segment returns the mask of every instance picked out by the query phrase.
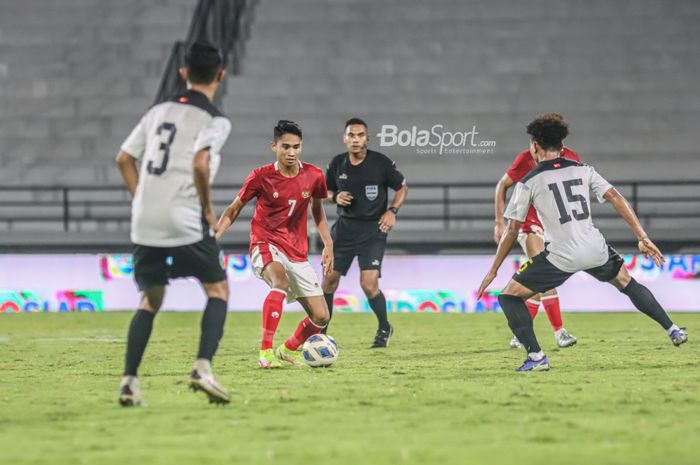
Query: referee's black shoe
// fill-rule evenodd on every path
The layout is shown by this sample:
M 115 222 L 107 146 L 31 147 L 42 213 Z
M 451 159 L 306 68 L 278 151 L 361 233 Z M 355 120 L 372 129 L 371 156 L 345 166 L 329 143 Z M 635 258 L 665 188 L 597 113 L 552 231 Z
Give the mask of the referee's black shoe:
M 377 330 L 373 344 L 372 343 L 371 348 L 384 348 L 388 347 L 390 338 L 393 334 L 393 326 L 389 325 L 389 329 L 381 329 L 381 328 Z

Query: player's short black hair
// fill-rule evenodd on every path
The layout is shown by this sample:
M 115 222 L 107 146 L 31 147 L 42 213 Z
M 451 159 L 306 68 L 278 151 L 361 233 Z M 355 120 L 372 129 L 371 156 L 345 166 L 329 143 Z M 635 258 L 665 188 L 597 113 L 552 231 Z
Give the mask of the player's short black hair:
M 538 116 L 528 124 L 526 132 L 531 136 L 532 140 L 545 150 L 550 151 L 560 150 L 564 147 L 562 141 L 569 135 L 569 125 L 565 118 L 560 113 L 545 113 Z
M 209 42 L 199 41 L 192 44 L 185 54 L 185 65 L 188 71 L 188 80 L 194 84 L 209 84 L 213 82 L 222 66 L 223 60 L 222 56 L 218 48 Z
M 351 125 L 362 125 L 367 129 L 368 127 L 365 121 L 359 118 L 355 117 L 348 119 L 345 123 L 345 125 L 344 129 L 346 129 Z
M 276 126 L 274 127 L 273 132 L 274 141 L 278 141 L 284 134 L 292 134 L 297 136 L 301 139 L 303 139 L 301 126 L 295 122 L 290 120 L 279 120 Z

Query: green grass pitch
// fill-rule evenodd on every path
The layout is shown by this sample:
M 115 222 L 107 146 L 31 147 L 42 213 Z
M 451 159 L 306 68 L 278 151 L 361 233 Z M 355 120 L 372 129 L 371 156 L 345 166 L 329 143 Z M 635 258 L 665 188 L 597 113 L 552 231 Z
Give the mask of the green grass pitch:
M 372 315 L 337 315 L 330 332 L 339 342 L 340 356 L 337 366 L 324 370 L 286 368 L 273 371 L 259 369 L 256 362 L 260 324 L 259 313 L 230 314 L 224 339 L 214 365 L 221 382 L 233 391 L 233 402 L 224 408 L 209 405 L 202 394 L 189 392 L 185 382 L 198 341 L 199 313 L 164 313 L 158 317 L 140 374 L 147 409 L 121 409 L 117 403 L 117 390 L 122 364 L 125 334 L 131 312 L 94 314 L 38 314 L 0 315 L 0 348 L 2 355 L 0 410 L 0 463 L 5 464 L 272 464 L 529 464 L 698 464 L 696 445 L 700 435 L 700 345 L 692 329 L 700 327 L 700 314 L 675 314 L 677 324 L 690 327 L 690 343 L 676 349 L 657 325 L 641 314 L 565 314 L 566 327 L 580 338 L 577 347 L 557 351 L 545 315 L 537 317 L 536 328 L 554 369 L 545 373 L 513 373 L 524 353 L 508 349 L 509 333 L 502 314 L 403 314 L 391 316 L 397 330 L 388 351 L 368 350 L 375 329 Z M 300 313 L 285 313 L 276 342 L 281 343 L 301 317 Z

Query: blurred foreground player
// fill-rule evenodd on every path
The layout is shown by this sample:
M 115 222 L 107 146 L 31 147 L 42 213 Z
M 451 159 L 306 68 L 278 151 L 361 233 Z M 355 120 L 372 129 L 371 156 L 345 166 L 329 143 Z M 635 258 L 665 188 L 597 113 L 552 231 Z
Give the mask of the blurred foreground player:
M 366 123 L 357 117 L 346 121 L 343 139 L 348 151 L 334 157 L 326 170 L 326 179 L 329 191 L 328 201 L 337 204 L 338 218 L 332 228 L 334 247 L 334 270 L 323 279 L 324 296 L 332 317 L 333 298 L 341 277 L 346 274 L 356 255 L 360 271 L 360 284 L 378 321 L 378 328 L 371 348 L 386 348 L 394 331 L 388 320 L 386 299 L 379 287 L 379 279 L 389 231 L 394 227 L 398 212 L 406 197 L 408 189 L 405 178 L 397 169 L 395 163 L 384 154 L 367 149 L 368 139 L 368 129 Z M 388 209 L 388 188 L 398 191 Z
M 179 71 L 187 82 L 188 90 L 168 101 L 154 106 L 147 112 L 123 144 L 116 159 L 126 186 L 133 197 L 132 208 L 131 239 L 134 244 L 134 276 L 142 294 L 139 308 L 131 321 L 128 333 L 124 374 L 121 382 L 119 400 L 122 406 L 143 405 L 137 377 L 137 371 L 150 336 L 154 318 L 161 306 L 169 278 L 193 276 L 201 282 L 208 299 L 201 321 L 201 334 L 198 354 L 189 378 L 190 388 L 204 391 L 211 402 L 229 403 L 229 393 L 217 383 L 212 373 L 211 362 L 222 336 L 227 312 L 228 287 L 221 259 L 221 250 L 215 240 L 216 219 L 210 199 L 210 186 L 220 163 L 220 151 L 230 132 L 231 124 L 212 104 L 217 87 L 223 79 L 222 58 L 218 50 L 210 44 L 194 43 L 185 56 L 186 67 Z M 173 264 L 166 263 L 170 256 Z
M 537 293 L 542 293 L 559 286 L 577 271 L 584 271 L 601 281 L 609 282 L 630 298 L 635 307 L 662 326 L 674 345 L 679 346 L 688 340 L 687 332 L 674 324 L 649 290 L 630 276 L 620 255 L 611 247 L 593 224 L 589 208 L 590 190 L 595 194 L 599 202 L 609 201 L 637 235 L 639 251 L 647 257 L 651 256 L 658 267 L 664 262 L 664 257 L 645 232 L 633 210 L 621 194 L 590 166 L 561 157 L 562 141 L 568 134 L 568 124 L 559 114 L 543 114 L 528 124 L 527 132 L 531 137 L 531 149 L 539 165 L 518 183 L 504 215 L 509 220 L 506 232 L 501 236 L 494 263 L 479 287 L 480 296 L 497 275 L 498 270 L 517 239 L 520 224 L 526 219 L 530 206 L 534 205 L 551 241 L 544 251 L 521 266 L 499 295 L 499 301 L 511 329 L 525 347 L 529 357 L 516 371 L 549 370 L 549 363 L 536 338 L 525 300 Z
M 300 160 L 302 148 L 302 129 L 293 121 L 281 120 L 273 130 L 274 139 L 270 146 L 278 161 L 253 170 L 248 176 L 237 196 L 219 219 L 217 237 L 220 238 L 236 219 L 247 202 L 257 199 L 251 226 L 250 254 L 255 275 L 265 281 L 271 289 L 263 304 L 263 323 L 262 338 L 258 361 L 262 368 L 279 368 L 282 360 L 296 366 L 306 365 L 298 348 L 309 337 L 320 332 L 328 324 L 329 314 L 317 276 L 308 259 L 307 213 L 310 203 L 314 221 L 324 244 L 322 263 L 324 275 L 333 268 L 333 245 L 322 202 L 327 197 L 327 189 L 322 170 Z M 284 298 L 289 302 L 298 301 L 309 315 L 301 321 L 293 334 L 273 352 L 273 339 L 281 317 Z
M 497 245 L 505 229 L 505 225 L 503 217 L 507 191 L 538 165 L 534 154 L 529 149 L 517 155 L 512 164 L 497 184 L 495 195 L 495 216 L 494 239 Z M 554 332 L 556 344 L 561 348 L 569 347 L 577 343 L 577 339 L 564 328 L 561 314 L 559 298 L 556 290 L 552 289 L 545 293 L 535 295 L 527 300 L 526 304 L 533 320 L 536 317 L 541 301 Z M 528 258 L 532 258 L 544 251 L 545 245 L 544 231 L 534 206 L 530 206 L 525 221 L 521 224 L 517 241 Z M 560 156 L 577 162 L 581 161 L 578 155 L 567 147 L 563 147 Z M 510 348 L 523 348 L 515 335 L 510 342 Z

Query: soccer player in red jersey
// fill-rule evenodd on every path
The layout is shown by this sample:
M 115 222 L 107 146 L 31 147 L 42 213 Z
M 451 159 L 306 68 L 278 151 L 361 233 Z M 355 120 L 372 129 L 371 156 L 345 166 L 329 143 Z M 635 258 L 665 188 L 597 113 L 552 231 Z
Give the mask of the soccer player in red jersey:
M 513 163 L 499 181 L 496 187 L 495 200 L 495 215 L 494 240 L 498 244 L 505 228 L 503 217 L 507 191 L 538 165 L 531 148 L 517 155 Z M 559 299 L 555 288 L 542 294 L 537 294 L 527 300 L 526 304 L 533 320 L 536 316 L 541 302 L 544 308 L 554 332 L 557 345 L 562 348 L 576 344 L 577 339 L 564 328 L 561 313 Z M 534 206 L 531 206 L 523 223 L 520 228 L 518 242 L 528 258 L 532 258 L 544 251 L 545 245 L 544 230 Z M 564 146 L 561 152 L 562 157 L 579 162 L 581 161 L 577 153 Z M 513 337 L 510 343 L 510 348 L 518 348 L 522 347 L 516 336 Z
M 308 260 L 307 213 L 310 204 L 314 221 L 324 245 L 322 256 L 323 273 L 327 276 L 333 269 L 333 245 L 322 202 L 328 195 L 323 171 L 315 166 L 300 161 L 302 146 L 302 131 L 298 124 L 291 121 L 281 120 L 274 129 L 274 140 L 271 144 L 272 151 L 276 154 L 277 161 L 254 170 L 250 173 L 236 198 L 224 212 L 218 222 L 217 239 L 231 226 L 246 203 L 257 197 L 257 202 L 251 225 L 250 255 L 255 274 L 269 285 L 271 289 L 263 304 L 263 327 L 259 361 L 261 368 L 279 368 L 282 360 L 300 367 L 304 364 L 299 347 L 309 336 L 319 333 L 329 322 L 329 312 L 316 274 Z M 280 320 L 285 296 L 288 303 L 297 300 L 304 308 L 308 316 L 301 321 L 293 334 L 273 352 L 273 338 Z

